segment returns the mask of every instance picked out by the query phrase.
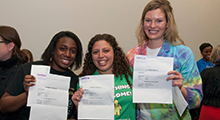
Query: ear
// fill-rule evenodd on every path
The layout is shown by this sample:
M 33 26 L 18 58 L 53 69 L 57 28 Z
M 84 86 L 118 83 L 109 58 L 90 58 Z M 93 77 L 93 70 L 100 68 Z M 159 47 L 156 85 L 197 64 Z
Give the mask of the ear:
M 9 52 L 10 51 L 12 51 L 15 46 L 16 45 L 12 42 L 11 42 L 7 44 Z

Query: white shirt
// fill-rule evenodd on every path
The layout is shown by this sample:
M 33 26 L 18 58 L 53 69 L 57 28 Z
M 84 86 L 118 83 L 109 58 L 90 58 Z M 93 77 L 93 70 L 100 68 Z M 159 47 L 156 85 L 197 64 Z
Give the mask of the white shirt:
M 140 120 L 151 120 L 150 105 L 150 103 L 141 103 L 139 104 L 140 110 Z M 147 56 L 157 56 L 161 48 L 161 47 L 155 49 L 151 49 L 148 47 L 146 47 L 147 51 Z

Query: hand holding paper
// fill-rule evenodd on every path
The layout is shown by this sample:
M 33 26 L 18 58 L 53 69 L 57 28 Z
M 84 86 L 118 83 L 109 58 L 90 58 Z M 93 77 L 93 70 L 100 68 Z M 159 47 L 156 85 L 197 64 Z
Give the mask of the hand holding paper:
M 28 94 L 29 88 L 30 87 L 35 85 L 36 79 L 33 75 L 26 75 L 24 79 L 24 80 L 23 84 L 25 92 Z
M 155 103 L 172 104 L 172 82 L 169 78 L 167 82 L 167 79 L 169 75 L 167 75 L 168 72 L 173 70 L 173 58 L 169 57 L 151 57 L 140 55 L 136 55 L 135 58 L 134 66 L 133 85 L 133 101 L 136 103 Z
M 63 120 L 67 118 L 68 94 L 69 87 L 70 81 L 70 77 L 63 76 L 52 74 L 50 74 L 50 66 L 36 65 L 32 65 L 31 74 L 32 75 L 26 75 L 24 81 L 24 86 L 25 90 L 29 90 L 29 92 L 27 106 L 31 106 L 30 116 L 30 120 L 39 120 L 44 119 Z M 35 82 L 35 85 L 34 83 L 30 82 Z M 36 76 L 36 81 L 35 79 Z
M 113 120 L 114 118 L 114 75 L 94 75 L 90 76 L 80 77 L 80 85 L 83 89 L 84 93 L 83 92 L 83 96 L 80 101 L 78 107 L 78 119 L 104 119 Z M 78 92 L 75 96 L 75 98 L 79 97 L 80 99 L 82 92 Z
M 84 91 L 82 90 L 84 89 L 80 88 L 73 94 L 72 98 L 71 98 L 77 109 L 78 109 L 78 104 L 83 96 Z
M 172 75 L 168 77 L 167 80 L 172 80 L 172 86 L 175 86 L 173 87 L 178 86 L 180 89 L 182 87 L 183 83 L 183 79 L 182 74 L 177 71 L 170 71 L 169 70 L 168 75 Z

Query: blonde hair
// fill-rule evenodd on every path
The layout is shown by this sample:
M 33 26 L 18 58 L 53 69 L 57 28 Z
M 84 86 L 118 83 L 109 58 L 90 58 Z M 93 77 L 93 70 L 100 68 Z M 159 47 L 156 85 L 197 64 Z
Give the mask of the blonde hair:
M 138 26 L 136 30 L 136 36 L 138 40 L 138 44 L 141 45 L 143 45 L 146 41 L 150 40 L 149 39 L 145 33 L 143 26 L 144 24 L 145 16 L 148 11 L 154 10 L 160 8 L 165 13 L 166 21 L 168 25 L 167 29 L 164 32 L 164 38 L 169 41 L 170 44 L 175 45 L 184 44 L 184 42 L 180 37 L 178 34 L 177 26 L 174 18 L 173 11 L 172 12 L 173 8 L 170 6 L 170 2 L 166 0 L 153 0 L 147 4 L 144 9 L 142 13 L 142 16 Z
M 216 65 L 219 65 L 220 63 L 220 45 L 216 46 L 212 51 L 210 57 L 210 61 Z

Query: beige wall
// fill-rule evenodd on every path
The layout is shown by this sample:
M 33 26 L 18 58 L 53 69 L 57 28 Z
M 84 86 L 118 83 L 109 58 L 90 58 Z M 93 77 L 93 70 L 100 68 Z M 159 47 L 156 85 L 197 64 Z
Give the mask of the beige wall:
M 109 33 L 115 36 L 119 44 L 126 53 L 131 48 L 137 45 L 137 41 L 134 33 L 140 18 L 143 9 L 149 0 L 0 0 L 0 25 L 9 25 L 15 27 L 19 33 L 23 43 L 22 48 L 28 48 L 33 52 L 35 60 L 39 60 L 41 55 L 51 39 L 53 35 L 62 30 L 70 30 L 77 34 L 83 43 L 84 53 L 87 47 L 88 42 L 95 34 L 102 33 Z M 195 55 L 196 60 L 200 59 L 199 45 L 203 42 L 209 42 L 214 46 L 219 45 L 220 23 L 220 8 L 218 5 L 220 4 L 220 0 L 170 0 L 171 4 L 173 7 L 176 20 L 178 27 L 179 33 L 187 45 L 191 48 Z M 75 72 L 79 74 L 80 70 Z

